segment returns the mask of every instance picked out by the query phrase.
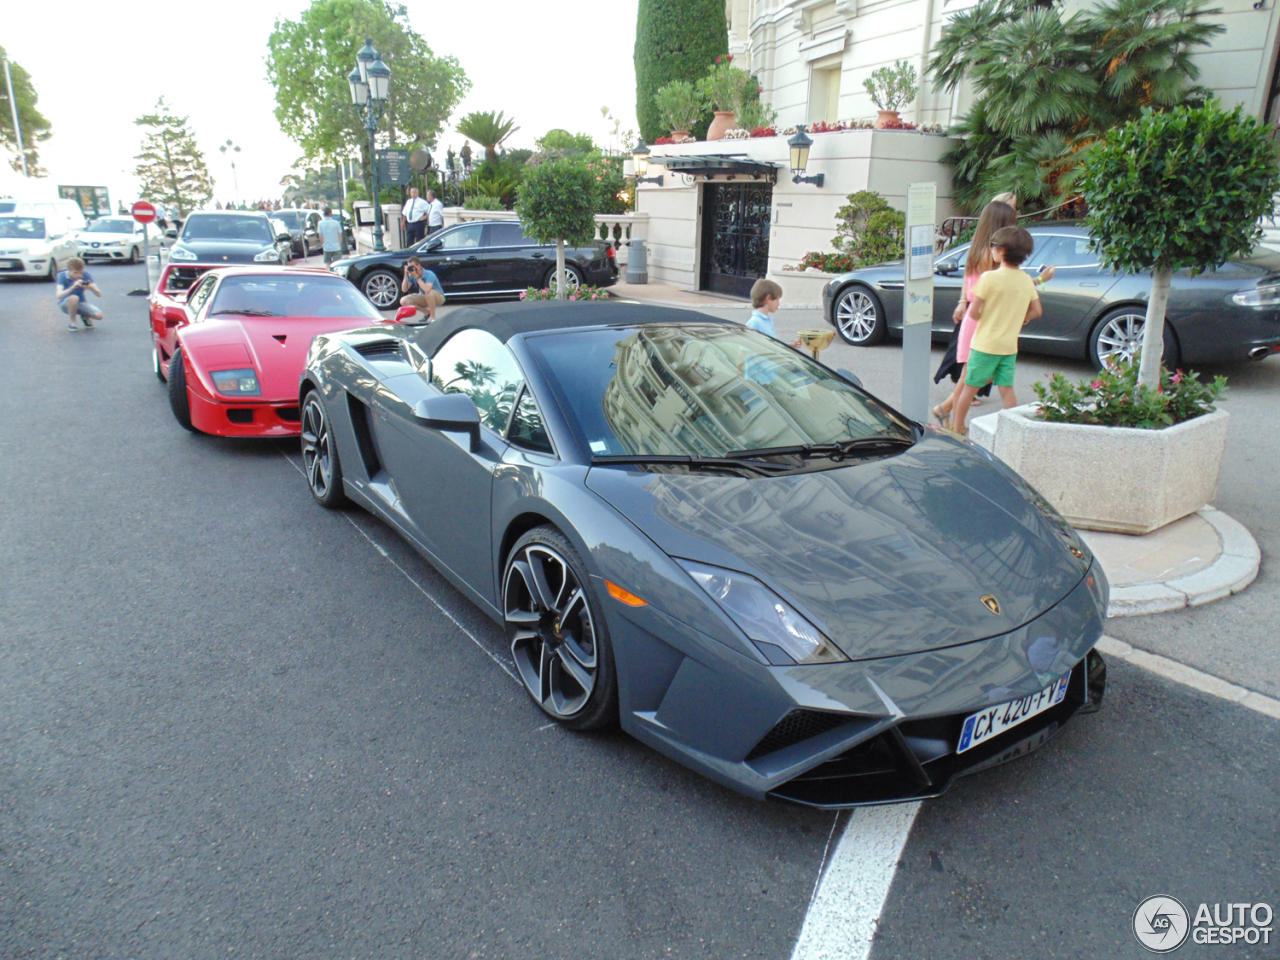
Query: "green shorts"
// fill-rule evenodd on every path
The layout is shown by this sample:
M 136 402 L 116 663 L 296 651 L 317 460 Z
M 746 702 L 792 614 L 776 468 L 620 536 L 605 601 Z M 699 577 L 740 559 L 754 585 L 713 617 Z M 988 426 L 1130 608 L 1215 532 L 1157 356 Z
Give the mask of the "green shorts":
M 981 387 L 991 381 L 998 387 L 1013 387 L 1016 367 L 1016 354 L 1001 355 L 989 354 L 976 349 L 971 349 L 966 371 L 965 382 L 968 386 Z

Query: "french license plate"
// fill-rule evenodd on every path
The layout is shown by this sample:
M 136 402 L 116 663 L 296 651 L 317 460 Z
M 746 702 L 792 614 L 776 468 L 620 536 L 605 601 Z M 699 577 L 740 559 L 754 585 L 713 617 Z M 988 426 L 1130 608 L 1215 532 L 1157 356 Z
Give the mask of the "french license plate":
M 19 262 L 15 260 L 5 259 L 0 259 L 0 269 L 10 270 L 22 268 Z
M 1014 700 L 981 710 L 965 719 L 956 753 L 962 753 L 989 740 L 1060 703 L 1066 694 L 1070 673 L 1040 691 L 1018 700 Z

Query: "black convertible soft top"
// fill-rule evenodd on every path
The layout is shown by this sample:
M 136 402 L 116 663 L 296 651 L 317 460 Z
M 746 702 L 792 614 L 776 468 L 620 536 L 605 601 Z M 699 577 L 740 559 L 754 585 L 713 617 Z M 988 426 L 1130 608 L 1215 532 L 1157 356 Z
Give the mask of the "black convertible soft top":
M 454 311 L 410 336 L 428 356 L 433 356 L 437 348 L 456 331 L 469 328 L 483 329 L 504 343 L 517 334 L 572 328 L 622 324 L 681 323 L 723 323 L 730 322 L 691 310 L 620 302 L 572 302 L 540 301 L 532 303 L 513 302 L 468 306 Z

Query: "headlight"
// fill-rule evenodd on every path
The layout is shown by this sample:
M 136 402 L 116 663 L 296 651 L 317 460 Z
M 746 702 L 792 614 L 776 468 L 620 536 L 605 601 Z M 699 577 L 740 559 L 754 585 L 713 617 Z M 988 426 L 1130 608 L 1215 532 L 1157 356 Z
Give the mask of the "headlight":
M 274 247 L 260 253 L 254 257 L 254 262 L 266 262 L 279 261 L 280 257 L 280 250 Z
M 170 260 L 190 261 L 194 261 L 198 259 L 197 255 L 193 252 L 178 246 L 173 246 L 170 251 Z
M 1274 306 L 1280 303 L 1280 285 L 1264 285 L 1251 290 L 1239 292 L 1233 295 L 1231 299 L 1235 304 L 1245 306 Z
M 111 241 L 103 244 L 104 247 L 121 247 L 125 245 L 126 241 Z
M 350 262 L 336 261 L 330 267 L 330 271 L 339 277 L 346 278 L 351 267 Z
M 792 607 L 757 580 L 739 572 L 683 560 L 676 560 L 761 650 L 772 663 L 779 659 L 770 655 L 769 646 L 779 648 L 798 664 L 838 662 L 848 660 L 823 634 Z
M 261 392 L 254 369 L 237 369 L 212 372 L 211 376 L 218 391 L 224 395 L 233 396 L 259 396 Z

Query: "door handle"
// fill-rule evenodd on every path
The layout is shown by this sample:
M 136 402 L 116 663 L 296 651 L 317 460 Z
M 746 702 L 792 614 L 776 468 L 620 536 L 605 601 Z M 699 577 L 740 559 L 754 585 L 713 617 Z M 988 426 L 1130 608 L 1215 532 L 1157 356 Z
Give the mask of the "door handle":
M 531 259 L 545 259 L 545 255 L 541 253 L 536 253 L 531 255 Z
M 1086 282 L 1082 281 L 1079 285 L 1081 287 L 1097 287 L 1100 285 L 1096 282 Z
M 480 258 L 476 257 L 478 256 L 473 255 L 466 257 L 467 262 L 468 261 L 474 261 Z

